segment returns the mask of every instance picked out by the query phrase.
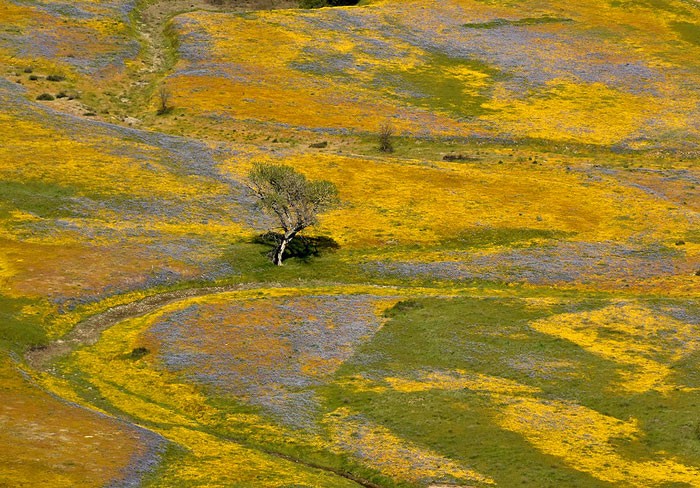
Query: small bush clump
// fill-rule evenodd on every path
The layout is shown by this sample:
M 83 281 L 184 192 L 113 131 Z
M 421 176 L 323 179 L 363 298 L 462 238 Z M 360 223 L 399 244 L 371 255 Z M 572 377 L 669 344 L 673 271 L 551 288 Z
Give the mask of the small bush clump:
M 466 155 L 459 153 L 461 154 L 448 154 L 443 156 L 443 160 L 446 161 L 450 162 L 459 161 L 477 161 L 480 159 L 472 156 Z
M 142 358 L 150 353 L 149 349 L 148 349 L 144 347 L 136 347 L 138 348 L 134 348 L 128 356 L 129 358 L 134 360 L 138 360 Z
M 43 93 L 38 96 L 37 95 L 37 100 L 46 101 L 52 101 L 55 99 L 54 96 L 48 93 Z
M 359 0 L 300 0 L 299 3 L 300 8 L 308 9 L 315 8 L 327 7 L 340 6 L 351 6 L 359 4 Z
M 57 75 L 53 74 L 48 76 L 45 78 L 49 81 L 56 82 L 60 82 L 65 80 L 65 77 L 61 75 Z

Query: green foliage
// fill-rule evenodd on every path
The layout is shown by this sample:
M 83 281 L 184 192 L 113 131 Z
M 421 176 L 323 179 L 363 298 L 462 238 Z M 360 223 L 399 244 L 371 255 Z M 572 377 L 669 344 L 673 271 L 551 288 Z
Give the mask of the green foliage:
M 300 231 L 309 226 L 316 224 L 318 220 L 318 213 L 331 208 L 338 203 L 338 190 L 334 184 L 326 180 L 310 181 L 303 175 L 290 166 L 261 163 L 256 163 L 249 175 L 250 187 L 258 198 L 259 204 L 263 210 L 277 217 L 281 227 L 285 232 Z
M 44 101 L 52 101 L 55 99 L 54 96 L 48 93 L 43 93 L 38 96 L 37 95 L 37 100 Z
M 514 380 L 524 384 L 545 388 L 550 395 L 586 396 L 592 390 L 616 376 L 612 366 L 566 342 L 532 331 L 528 326 L 528 322 L 562 311 L 559 307 L 531 309 L 518 299 L 482 298 L 463 297 L 446 300 L 434 298 L 402 301 L 386 312 L 389 322 L 338 371 L 337 379 L 362 377 L 373 378 L 384 376 L 413 377 L 417 371 L 455 370 L 460 369 Z M 348 406 L 404 438 L 428 447 L 495 477 L 499 486 L 575 486 L 598 487 L 605 484 L 577 471 L 533 448 L 519 436 L 503 430 L 495 423 L 493 407 L 486 398 L 467 389 L 452 391 L 433 390 L 410 393 L 388 390 L 372 392 L 341 387 L 339 382 L 323 390 L 329 401 L 328 410 Z M 590 375 L 585 383 L 556 377 L 546 378 L 533 377 L 511 365 L 524 361 L 535 361 L 539 358 L 555 361 L 572 361 L 580 365 L 582 375 Z M 602 303 L 581 301 L 567 306 L 580 310 L 598 307 Z M 560 480 L 552 483 L 535 483 L 536 479 Z

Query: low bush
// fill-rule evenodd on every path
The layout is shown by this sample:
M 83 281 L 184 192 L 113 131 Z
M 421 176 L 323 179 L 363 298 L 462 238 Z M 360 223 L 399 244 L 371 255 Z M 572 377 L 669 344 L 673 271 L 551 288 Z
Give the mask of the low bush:
M 359 0 L 300 0 L 299 4 L 300 8 L 304 8 L 306 9 L 326 7 L 343 6 L 351 6 L 359 4 Z

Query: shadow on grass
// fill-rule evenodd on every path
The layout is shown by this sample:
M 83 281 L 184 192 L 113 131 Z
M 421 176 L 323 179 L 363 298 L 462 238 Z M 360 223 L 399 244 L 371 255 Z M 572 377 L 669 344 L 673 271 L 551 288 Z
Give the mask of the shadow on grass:
M 333 252 L 341 247 L 334 239 L 324 236 L 296 236 L 289 244 L 285 251 L 283 259 L 298 258 L 307 263 L 313 257 L 317 257 L 326 252 Z M 259 244 L 269 247 L 268 256 L 271 257 L 275 249 L 282 240 L 282 234 L 274 232 L 268 232 L 254 237 L 252 243 Z

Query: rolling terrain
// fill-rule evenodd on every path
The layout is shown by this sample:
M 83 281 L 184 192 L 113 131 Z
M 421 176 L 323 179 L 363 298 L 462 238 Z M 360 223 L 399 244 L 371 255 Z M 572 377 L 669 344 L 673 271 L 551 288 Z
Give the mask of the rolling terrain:
M 515 487 L 700 486 L 700 4 L 689 0 L 584 0 L 567 4 L 544 0 L 371 0 L 356 6 L 305 10 L 288 1 L 121 0 L 0 0 L 0 486 L 169 487 Z M 273 267 L 260 236 L 275 224 L 259 210 L 245 180 L 255 161 L 291 165 L 311 179 L 328 179 L 338 187 L 342 204 L 305 233 L 331 245 Z M 392 154 L 377 150 L 377 132 L 387 122 L 394 130 Z

